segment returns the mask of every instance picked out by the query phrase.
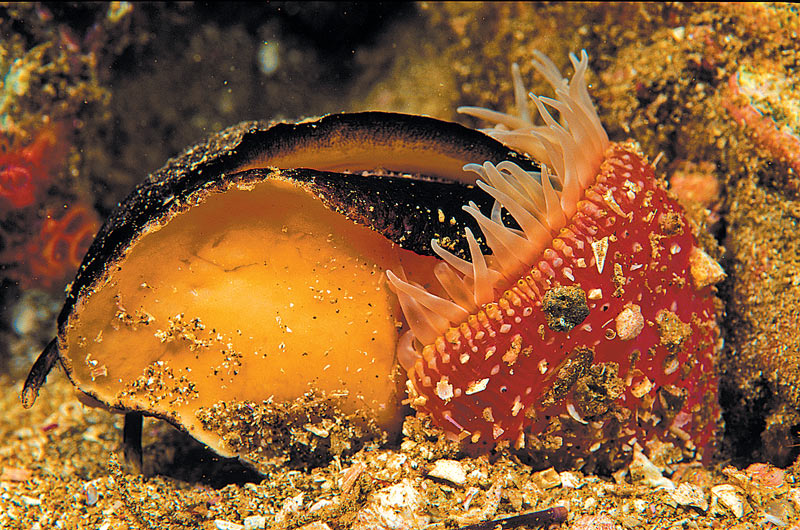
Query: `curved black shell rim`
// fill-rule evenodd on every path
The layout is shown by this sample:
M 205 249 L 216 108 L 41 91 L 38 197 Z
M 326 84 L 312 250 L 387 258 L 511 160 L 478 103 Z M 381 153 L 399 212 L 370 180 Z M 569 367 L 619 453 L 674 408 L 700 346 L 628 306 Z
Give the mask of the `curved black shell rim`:
M 383 134 L 389 142 L 407 139 L 426 142 L 446 150 L 474 151 L 478 160 L 466 159 L 464 163 L 490 161 L 496 164 L 509 159 L 527 170 L 534 171 L 540 169 L 537 163 L 483 133 L 455 123 L 424 116 L 386 112 L 370 111 L 366 112 L 331 114 L 315 120 L 308 120 L 293 124 L 287 123 L 245 122 L 229 127 L 172 159 L 135 188 L 104 223 L 83 259 L 73 282 L 68 286 L 66 300 L 58 319 L 60 329 L 78 298 L 98 283 L 108 262 L 117 260 L 145 230 L 147 225 L 198 190 L 229 179 L 232 171 L 270 148 L 291 149 L 294 144 L 341 134 L 344 130 L 356 135 Z M 420 253 L 431 253 L 428 248 L 409 248 Z

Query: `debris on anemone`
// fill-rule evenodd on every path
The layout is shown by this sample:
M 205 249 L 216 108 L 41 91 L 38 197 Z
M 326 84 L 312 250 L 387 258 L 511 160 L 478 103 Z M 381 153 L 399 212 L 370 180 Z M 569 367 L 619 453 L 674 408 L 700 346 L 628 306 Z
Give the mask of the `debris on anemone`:
M 538 52 L 533 65 L 555 89 L 556 99 L 531 95 L 545 126 L 534 126 L 528 118 L 518 68 L 514 70 L 520 117 L 468 106 L 459 111 L 499 124 L 488 134 L 541 162 L 541 171 L 524 170 L 512 162 L 471 164 L 465 167 L 480 176 L 476 184 L 496 201 L 488 217 L 471 203 L 463 209 L 475 218 L 492 253 L 485 256 L 470 229 L 465 231 L 472 257 L 469 262 L 450 253 L 434 240 L 431 247 L 442 260 L 433 270 L 447 296 L 439 296 L 388 271 L 410 329 L 399 343 L 398 358 L 407 371 L 409 400 L 414 409 L 429 416 L 452 439 L 492 446 L 504 441 L 526 451 L 541 464 L 615 467 L 643 448 L 671 444 L 687 458 L 710 457 L 720 422 L 714 359 L 720 342 L 714 304 L 714 284 L 725 276 L 720 266 L 699 247 L 679 204 L 664 188 L 634 142 L 610 143 L 586 88 L 587 54 L 570 57 L 576 73 L 568 82 L 550 60 Z M 509 225 L 506 214 L 511 214 L 517 226 Z

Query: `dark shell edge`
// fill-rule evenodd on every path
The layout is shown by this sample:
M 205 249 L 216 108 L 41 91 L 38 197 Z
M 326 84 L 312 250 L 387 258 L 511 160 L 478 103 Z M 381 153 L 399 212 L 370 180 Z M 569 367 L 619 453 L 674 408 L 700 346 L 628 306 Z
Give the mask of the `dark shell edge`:
M 195 200 L 191 197 L 199 190 L 220 190 L 220 184 L 231 183 L 243 178 L 252 179 L 265 178 L 267 170 L 260 170 L 236 176 L 231 172 L 269 151 L 288 151 L 312 148 L 315 142 L 334 140 L 343 135 L 370 135 L 388 143 L 408 140 L 425 142 L 464 158 L 464 163 L 511 160 L 526 169 L 537 170 L 538 164 L 482 133 L 455 123 L 422 116 L 382 112 L 334 114 L 294 124 L 257 121 L 243 122 L 225 129 L 174 158 L 136 187 L 105 221 L 79 267 L 75 280 L 68 286 L 66 300 L 58 319 L 59 328 L 63 327 L 78 298 L 102 281 L 112 263 L 117 262 L 152 223 L 163 223 Z M 342 178 L 345 174 L 288 168 L 287 178 L 308 182 L 310 191 L 317 193 L 327 206 L 357 222 L 369 226 L 402 247 L 421 254 L 431 255 L 430 240 L 437 232 L 429 228 L 435 224 L 443 205 L 456 221 L 450 233 L 456 252 L 464 255 L 467 247 L 462 237 L 464 222 L 479 234 L 471 217 L 461 212 L 461 207 L 472 199 L 480 206 L 491 205 L 490 198 L 482 192 L 436 175 L 365 178 L 358 184 L 354 178 Z M 413 197 L 420 202 L 417 211 L 430 214 L 420 227 L 420 219 L 410 214 L 414 209 L 397 207 L 401 204 L 409 205 Z M 386 188 L 392 188 L 398 202 L 388 201 Z M 417 193 L 402 191 L 405 186 L 417 188 Z M 372 212 L 365 205 L 376 207 Z

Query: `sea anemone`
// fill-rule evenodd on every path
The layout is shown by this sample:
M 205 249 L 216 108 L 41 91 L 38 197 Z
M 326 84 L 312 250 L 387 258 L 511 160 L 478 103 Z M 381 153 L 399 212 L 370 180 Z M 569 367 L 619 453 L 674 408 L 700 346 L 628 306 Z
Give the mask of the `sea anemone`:
M 536 450 L 554 450 L 582 461 L 590 454 L 629 455 L 635 446 L 657 438 L 673 441 L 693 455 L 711 443 L 719 416 L 713 361 L 717 331 L 710 286 L 725 274 L 697 245 L 678 203 L 658 186 L 651 167 L 632 144 L 610 143 L 585 87 L 588 58 L 586 52 L 570 57 L 576 73 L 568 82 L 548 58 L 537 52 L 533 65 L 555 89 L 556 99 L 531 95 L 545 126 L 534 126 L 526 115 L 518 69 L 513 70 L 520 117 L 466 106 L 459 111 L 499 124 L 488 134 L 542 162 L 541 172 L 525 171 L 512 162 L 469 164 L 464 168 L 479 174 L 478 186 L 496 201 L 488 217 L 472 203 L 463 207 L 477 222 L 492 253 L 485 256 L 471 230 L 464 231 L 472 254 L 471 262 L 455 257 L 434 240 L 430 245 L 442 261 L 434 271 L 448 297 L 439 296 L 388 271 L 410 329 L 398 345 L 398 359 L 408 372 L 410 404 L 430 416 L 452 438 L 493 444 L 505 439 Z M 548 109 L 558 111 L 560 124 Z

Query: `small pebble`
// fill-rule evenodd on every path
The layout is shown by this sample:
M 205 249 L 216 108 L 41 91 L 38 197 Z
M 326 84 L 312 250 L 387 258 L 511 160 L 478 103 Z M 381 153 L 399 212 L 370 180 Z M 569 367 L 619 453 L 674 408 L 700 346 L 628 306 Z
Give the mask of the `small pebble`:
M 797 520 L 797 514 L 789 501 L 780 501 L 776 500 L 766 504 L 763 508 L 763 512 L 764 520 L 780 527 L 786 527 L 790 521 Z
M 694 247 L 690 256 L 690 271 L 694 284 L 697 289 L 702 289 L 708 286 L 721 282 L 726 276 L 725 272 L 716 260 L 715 260 L 700 248 Z
M 85 500 L 85 504 L 88 506 L 93 506 L 97 503 L 99 496 L 97 489 L 93 483 L 89 482 L 89 483 L 84 484 Z
M 366 468 L 366 466 L 359 462 L 350 467 L 342 471 L 343 476 L 341 483 L 341 489 L 344 493 L 348 492 L 353 485 Z
M 244 530 L 244 526 L 229 521 L 217 519 L 214 522 L 216 530 Z
M 408 456 L 401 453 L 397 453 L 390 456 L 387 461 L 385 467 L 390 470 L 397 471 L 401 470 L 406 464 L 408 460 Z
M 466 474 L 460 462 L 452 460 L 443 459 L 435 462 L 433 467 L 428 474 L 429 477 L 436 478 L 449 482 L 456 485 L 463 485 L 466 480 Z
M 561 486 L 562 482 L 560 476 L 553 467 L 534 473 L 532 477 L 532 482 L 541 489 L 545 490 Z
M 763 488 L 770 489 L 779 489 L 784 485 L 785 473 L 784 471 L 769 464 L 763 463 L 754 463 L 747 467 L 745 471 L 753 482 Z
M 3 467 L 0 473 L 0 481 L 24 482 L 31 478 L 32 474 L 32 471 L 23 468 Z
M 264 529 L 266 526 L 266 517 L 258 515 L 254 515 L 245 518 L 243 522 L 245 530 L 255 530 Z
M 675 490 L 675 486 L 673 482 L 662 475 L 661 471 L 641 452 L 635 450 L 633 460 L 628 468 L 631 480 L 657 489 Z
M 630 340 L 636 338 L 644 328 L 644 319 L 642 315 L 640 306 L 634 304 L 630 304 L 619 313 L 616 318 L 616 327 L 617 335 L 620 340 Z
M 320 499 L 309 507 L 308 512 L 312 513 L 332 504 L 334 502 L 329 499 Z
M 298 530 L 332 530 L 326 523 L 318 521 L 313 522 L 298 528 Z
M 670 496 L 678 505 L 694 507 L 704 512 L 708 510 L 708 503 L 702 488 L 688 483 L 680 483 L 676 490 L 670 492 Z
M 425 499 L 422 493 L 416 489 L 414 481 L 407 478 L 398 483 L 370 494 L 366 506 L 356 514 L 355 523 L 351 526 L 351 530 L 373 530 L 377 528 L 422 528 L 430 523 L 430 517 L 427 512 Z
M 728 511 L 734 515 L 737 519 L 741 519 L 745 513 L 749 512 L 750 508 L 744 499 L 740 489 L 730 484 L 721 484 L 711 488 L 711 509 L 712 513 L 724 514 Z
M 790 491 L 789 496 L 798 511 L 800 511 L 800 488 L 792 488 Z
M 36 506 L 41 505 L 41 500 L 39 499 L 24 495 L 22 495 L 21 498 L 23 503 L 29 506 Z
M 112 515 L 119 511 L 124 505 L 124 504 L 121 500 L 117 500 L 112 503 L 110 507 L 106 508 L 103 512 L 103 515 Z
M 576 474 L 571 472 L 566 471 L 559 473 L 559 476 L 562 487 L 566 488 L 575 489 L 579 488 L 581 485 L 581 480 Z

